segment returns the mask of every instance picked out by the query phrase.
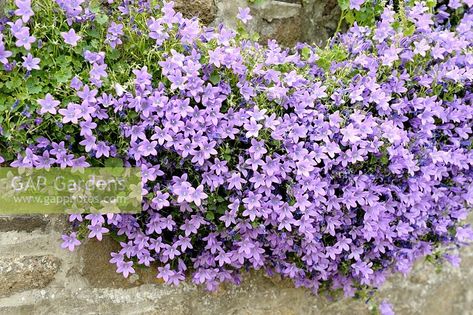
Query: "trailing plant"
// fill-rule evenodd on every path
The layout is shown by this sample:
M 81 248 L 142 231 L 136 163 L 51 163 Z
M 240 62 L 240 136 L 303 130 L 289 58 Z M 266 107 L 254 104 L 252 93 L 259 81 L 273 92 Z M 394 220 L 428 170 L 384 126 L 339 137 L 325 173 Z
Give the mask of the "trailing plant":
M 427 257 L 431 261 L 457 261 L 454 250 L 473 239 L 472 227 L 464 223 L 473 203 L 473 29 L 473 2 L 465 0 L 449 7 L 431 7 L 419 1 L 406 5 L 403 19 L 388 5 L 373 26 L 354 25 L 346 34 L 340 34 L 325 48 L 300 44 L 289 50 L 272 41 L 263 47 L 241 28 L 236 32 L 225 27 L 203 28 L 196 19 L 187 19 L 173 9 L 173 4 L 154 1 L 109 1 L 19 0 L 7 3 L 6 16 L 0 23 L 0 125 L 0 163 L 16 167 L 137 166 L 143 170 L 143 211 L 138 214 L 78 214 L 70 216 L 74 232 L 63 236 L 63 247 L 72 250 L 86 238 L 101 238 L 105 233 L 120 241 L 121 250 L 111 253 L 111 261 L 126 278 L 139 266 L 151 266 L 166 283 L 177 285 L 187 277 L 213 291 L 222 282 L 240 283 L 242 270 L 260 269 L 292 279 L 295 284 L 319 292 L 342 292 L 348 296 L 367 297 L 365 293 L 381 285 L 394 272 L 407 273 L 418 258 Z M 249 10 L 241 8 L 238 17 L 243 25 L 251 18 Z M 385 303 L 380 308 L 386 315 L 391 308 Z

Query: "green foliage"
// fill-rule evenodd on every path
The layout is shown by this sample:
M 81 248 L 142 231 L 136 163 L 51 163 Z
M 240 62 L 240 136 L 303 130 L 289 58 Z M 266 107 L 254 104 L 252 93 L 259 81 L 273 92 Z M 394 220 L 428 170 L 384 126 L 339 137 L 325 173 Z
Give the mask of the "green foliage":
M 329 49 L 318 49 L 317 52 L 319 58 L 317 61 L 317 65 L 322 68 L 326 71 L 329 70 L 329 69 L 333 62 L 340 62 L 344 60 L 348 57 L 348 53 L 343 46 L 339 45 L 335 45 Z
M 30 28 L 34 37 L 42 39 L 41 47 L 36 42 L 29 52 L 35 57 L 40 58 L 40 70 L 29 72 L 21 66 L 21 57 L 24 53 L 24 49 L 15 47 L 16 39 L 7 32 L 3 39 L 13 54 L 11 58 L 18 60 L 15 68 L 6 75 L 0 75 L 0 125 L 4 132 L 0 139 L 0 155 L 9 159 L 23 152 L 25 144 L 34 143 L 36 139 L 33 135 L 42 134 L 52 141 L 63 141 L 77 126 L 57 124 L 50 114 L 44 114 L 40 123 L 34 121 L 30 114 L 39 108 L 37 101 L 49 93 L 56 99 L 61 100 L 60 108 L 65 108 L 69 102 L 80 102 L 74 91 L 68 86 L 75 75 L 86 84 L 90 84 L 89 79 L 90 64 L 84 61 L 84 51 L 104 51 L 106 56 L 108 78 L 103 79 L 102 91 L 109 93 L 114 91 L 114 82 L 120 82 L 125 88 L 134 89 L 130 69 L 145 66 L 157 78 L 161 77 L 158 61 L 163 60 L 162 55 L 172 49 L 179 51 L 183 48 L 178 42 L 168 41 L 164 50 L 155 49 L 154 41 L 138 33 L 147 31 L 146 20 L 150 13 L 138 12 L 131 12 L 133 19 L 122 20 L 124 27 L 125 39 L 120 49 L 113 49 L 103 41 L 111 20 L 117 20 L 118 16 L 110 16 L 104 13 L 102 0 L 91 0 L 91 11 L 97 13 L 95 20 L 83 24 L 74 30 L 83 37 L 76 47 L 65 45 L 61 33 L 69 30 L 64 13 L 54 1 L 33 0 L 32 5 L 35 15 Z M 101 126 L 99 130 L 110 143 L 117 142 L 120 130 L 115 119 L 110 119 L 108 126 Z M 7 1 L 3 12 L 7 13 L 15 8 L 14 1 Z M 123 141 L 117 145 L 117 152 L 125 153 L 127 144 Z M 73 138 L 69 140 L 70 145 L 83 150 L 77 143 L 79 140 Z M 130 125 L 138 118 L 131 113 L 126 117 Z M 220 79 L 217 73 L 211 80 L 216 85 Z M 111 118 L 119 114 L 112 111 L 108 113 Z M 122 164 L 117 161 L 111 162 L 106 163 Z M 86 152 L 77 152 L 86 155 Z
M 248 0 L 246 1 L 250 4 L 255 4 L 257 5 L 262 3 L 266 0 Z
M 338 5 L 342 11 L 336 33 L 342 30 L 343 25 L 350 27 L 356 23 L 361 26 L 373 26 L 382 12 L 386 4 L 385 0 L 376 1 L 374 5 L 372 1 L 367 1 L 363 4 L 359 10 L 350 9 L 350 0 L 338 0 Z

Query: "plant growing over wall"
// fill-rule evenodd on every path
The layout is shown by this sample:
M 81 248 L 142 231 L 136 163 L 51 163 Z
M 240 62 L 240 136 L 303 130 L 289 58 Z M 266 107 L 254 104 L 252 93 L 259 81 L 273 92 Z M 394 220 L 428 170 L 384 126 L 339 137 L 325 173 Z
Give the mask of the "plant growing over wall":
M 473 230 L 463 223 L 473 204 L 473 92 L 473 11 L 471 1 L 458 2 L 458 6 L 434 10 L 419 1 L 405 7 L 404 23 L 388 5 L 373 27 L 355 26 L 322 49 L 303 44 L 286 50 L 271 40 L 266 47 L 254 42 L 242 29 L 238 33 L 219 25 L 217 29 L 202 28 L 196 19 L 184 19 L 170 4 L 157 1 L 110 1 L 18 0 L 8 2 L 0 27 L 0 163 L 16 167 L 137 166 L 143 170 L 143 211 L 139 214 L 78 214 L 69 216 L 74 232 L 63 236 L 63 247 L 72 250 L 86 238 L 101 238 L 104 233 L 120 241 L 121 251 L 111 253 L 111 261 L 126 278 L 138 266 L 152 266 L 166 283 L 178 285 L 186 276 L 213 291 L 222 282 L 240 283 L 242 270 L 263 269 L 269 274 L 279 274 L 315 292 L 342 292 L 346 295 L 363 297 L 367 289 L 379 287 L 392 272 L 407 273 L 416 259 L 456 260 L 449 249 L 464 245 L 473 238 Z M 243 24 L 250 18 L 249 11 L 241 9 L 239 17 Z M 367 24 L 374 24 L 365 10 Z M 455 15 L 456 23 L 444 23 Z M 381 305 L 386 314 L 390 307 Z

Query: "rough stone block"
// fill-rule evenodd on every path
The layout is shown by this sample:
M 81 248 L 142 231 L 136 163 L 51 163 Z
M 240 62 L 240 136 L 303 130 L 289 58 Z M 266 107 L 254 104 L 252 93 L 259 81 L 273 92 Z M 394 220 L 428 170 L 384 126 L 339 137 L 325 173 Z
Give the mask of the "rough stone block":
M 186 18 L 198 17 L 204 24 L 208 24 L 212 22 L 215 18 L 216 14 L 216 7 L 213 0 L 195 0 L 191 1 L 185 0 L 175 0 L 175 9 L 183 14 Z
M 10 295 L 14 293 L 34 289 L 44 288 L 53 280 L 60 267 L 61 263 L 59 259 L 50 255 L 46 255 L 42 256 L 28 256 L 9 258 L 0 258 L 0 296 Z
M 49 218 L 43 215 L 24 215 L 20 216 L 0 216 L 0 232 L 16 231 L 20 231 L 31 232 L 38 229 L 44 231 L 46 227 L 50 221 Z
M 129 288 L 138 286 L 143 284 L 162 283 L 162 281 L 156 278 L 157 271 L 157 267 L 153 268 L 135 268 L 136 273 L 129 276 L 128 278 L 124 278 L 122 274 L 116 273 L 116 267 L 108 261 L 111 259 L 110 253 L 119 251 L 120 247 L 117 242 L 108 237 L 104 237 L 103 241 L 91 240 L 80 246 L 78 253 L 71 253 L 71 255 L 80 255 L 83 263 L 81 274 L 92 287 L 101 288 Z

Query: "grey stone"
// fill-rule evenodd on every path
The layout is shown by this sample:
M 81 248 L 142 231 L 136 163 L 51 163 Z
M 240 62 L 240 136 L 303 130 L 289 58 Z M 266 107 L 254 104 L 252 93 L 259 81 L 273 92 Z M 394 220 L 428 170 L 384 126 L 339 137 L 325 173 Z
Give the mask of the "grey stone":
M 6 295 L 10 295 L 17 292 L 33 289 L 44 288 L 53 280 L 60 267 L 61 263 L 59 259 L 50 255 L 45 255 L 43 256 L 4 257 L 0 259 L 0 287 L 0 296 Z
M 336 29 L 341 13 L 337 0 L 303 0 L 303 3 L 301 17 L 301 24 L 303 25 L 301 37 L 301 41 L 312 43 L 319 45 L 323 44 L 331 37 L 332 37 Z
M 299 16 L 301 14 L 302 4 L 289 3 L 277 1 L 271 1 L 269 2 L 265 2 L 257 9 L 260 11 L 259 14 L 263 19 L 269 22 L 278 19 L 286 19 Z
M 195 16 L 199 18 L 204 24 L 208 24 L 212 22 L 215 18 L 216 14 L 216 7 L 213 0 L 194 0 L 190 1 L 186 0 L 175 0 L 175 9 L 180 12 L 186 17 L 191 18 Z
M 262 44 L 266 44 L 268 40 L 275 39 L 279 44 L 288 47 L 293 47 L 296 43 L 301 41 L 302 37 L 302 32 L 303 26 L 299 17 L 291 17 L 293 18 L 278 19 L 274 20 L 266 26 L 260 34 L 260 41 Z
M 4 9 L 6 2 L 6 0 L 0 0 L 0 18 L 4 16 Z
M 47 226 L 49 222 L 49 217 L 42 215 L 24 215 L 20 216 L 0 216 L 0 232 L 15 231 L 20 231 L 31 232 L 37 229 L 44 231 Z
M 33 314 L 34 308 L 34 306 L 32 305 L 23 305 L 25 306 L 11 307 L 1 307 L 0 305 L 0 314 L 17 315 L 28 315 Z
M 157 266 L 154 268 L 136 268 L 136 273 L 131 275 L 127 278 L 116 272 L 116 266 L 108 262 L 111 258 L 110 253 L 120 251 L 120 245 L 115 241 L 108 237 L 104 237 L 102 241 L 94 240 L 88 240 L 79 247 L 77 255 L 81 256 L 83 264 L 80 273 L 86 279 L 90 286 L 98 288 L 128 288 L 140 286 L 140 285 L 153 283 L 158 284 L 163 282 L 156 278 L 157 271 Z
M 284 46 L 292 46 L 298 42 L 306 42 L 320 44 L 325 43 L 335 32 L 341 12 L 339 8 L 336 0 L 314 0 L 292 1 L 284 1 L 267 0 L 251 4 L 244 0 L 228 1 L 230 0 L 216 0 L 217 10 L 217 16 L 214 24 L 219 23 L 223 23 L 232 28 L 236 27 L 237 16 L 239 7 L 250 6 L 253 19 L 247 23 L 248 31 L 260 34 L 261 43 L 266 43 L 268 39 L 274 39 Z

